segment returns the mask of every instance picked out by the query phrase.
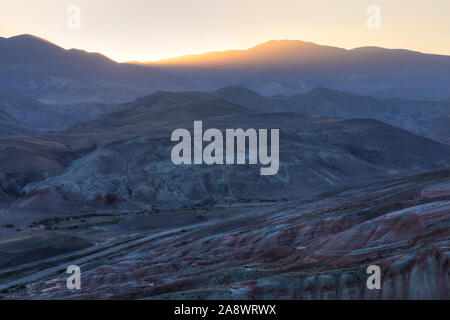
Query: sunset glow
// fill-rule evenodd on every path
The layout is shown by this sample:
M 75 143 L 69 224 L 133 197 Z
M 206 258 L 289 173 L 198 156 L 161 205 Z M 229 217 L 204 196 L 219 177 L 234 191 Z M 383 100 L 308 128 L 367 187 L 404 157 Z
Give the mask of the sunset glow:
M 350 49 L 356 47 L 371 45 L 389 48 L 405 48 L 429 53 L 450 54 L 450 21 L 448 17 L 450 2 L 446 0 L 435 0 L 432 7 L 425 1 L 399 0 L 395 1 L 381 0 L 376 2 L 381 11 L 381 29 L 371 30 L 365 25 L 368 18 L 367 8 L 374 2 L 363 0 L 333 1 L 320 0 L 314 1 L 305 0 L 267 1 L 206 0 L 192 1 L 183 0 L 167 1 L 131 0 L 125 3 L 117 0 L 100 0 L 96 1 L 82 0 L 19 0 L 15 1 L 1 1 L 0 6 L 0 36 L 7 37 L 25 33 L 32 34 L 49 40 L 65 48 L 77 48 L 94 52 L 100 52 L 118 61 L 142 61 L 157 60 L 181 55 L 231 49 L 244 49 L 272 39 L 296 39 Z M 79 6 L 81 27 L 76 30 L 67 29 L 68 5 Z

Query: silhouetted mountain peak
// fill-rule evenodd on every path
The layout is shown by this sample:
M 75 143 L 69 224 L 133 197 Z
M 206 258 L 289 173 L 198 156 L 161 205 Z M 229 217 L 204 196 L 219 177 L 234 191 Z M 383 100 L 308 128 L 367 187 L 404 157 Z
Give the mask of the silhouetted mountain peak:
M 364 46 L 362 47 L 358 47 L 350 50 L 350 51 L 357 52 L 382 52 L 391 50 L 393 49 L 388 49 L 376 46 Z
M 415 51 L 404 49 L 391 49 L 375 46 L 362 46 L 364 47 L 359 47 L 349 50 L 349 51 L 354 53 L 369 54 L 387 54 L 385 53 L 396 54 L 417 55 L 431 55 L 417 51 Z
M 23 35 L 19 35 L 7 38 L 0 38 L 4 43 L 5 41 L 10 45 L 21 46 L 33 48 L 39 47 L 40 48 L 50 48 L 64 50 L 64 49 L 53 43 L 45 39 L 29 34 L 21 34 Z
M 284 49 L 291 48 L 312 47 L 316 47 L 320 45 L 311 42 L 307 42 L 299 40 L 289 40 L 283 39 L 285 40 L 271 40 L 252 47 L 250 50 L 272 49 Z
M 29 40 L 37 41 L 48 42 L 49 44 L 49 41 L 39 37 L 29 34 L 20 34 L 22 35 L 13 36 L 8 38 L 8 39 L 16 41 L 31 41 Z

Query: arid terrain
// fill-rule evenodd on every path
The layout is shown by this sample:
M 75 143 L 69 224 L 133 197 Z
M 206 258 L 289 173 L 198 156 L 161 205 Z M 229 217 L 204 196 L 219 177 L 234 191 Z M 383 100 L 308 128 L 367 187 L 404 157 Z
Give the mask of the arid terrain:
M 449 56 L 370 47 L 348 50 L 298 41 L 271 41 L 248 49 L 186 57 L 154 63 L 117 63 L 104 56 L 73 49 L 67 50 L 34 36 L 24 35 L 0 40 L 0 299 L 450 299 L 450 131 Z M 260 165 L 173 164 L 171 133 L 181 127 L 192 132 L 194 121 L 202 120 L 203 129 L 279 129 L 279 170 L 276 175 L 260 176 Z M 82 290 L 72 291 L 66 287 L 68 265 L 80 265 L 82 272 Z M 382 289 L 368 290 L 366 267 L 374 264 L 381 268 Z
M 70 253 L 15 267 L 3 268 L 0 273 L 7 282 L 2 284 L 3 297 L 41 299 L 95 299 L 104 298 L 137 299 L 404 299 L 449 299 L 450 191 L 450 177 L 448 168 L 320 195 L 310 198 L 267 203 L 255 201 L 219 206 L 206 205 L 181 211 L 153 212 L 129 215 L 80 216 L 61 220 L 50 220 L 43 223 L 49 235 L 56 239 L 71 238 L 67 241 L 81 248 Z M 83 289 L 75 292 L 66 289 L 66 265 L 74 263 L 81 266 L 83 277 Z M 380 265 L 382 272 L 382 290 L 368 290 L 366 286 L 366 267 L 372 264 Z M 0 251 L 5 252 L 17 242 L 26 240 L 11 238 L 0 244 Z M 84 249 L 84 244 L 78 237 L 90 240 L 94 244 Z M 49 248 L 57 246 L 57 240 Z M 25 252 L 16 252 L 17 257 Z

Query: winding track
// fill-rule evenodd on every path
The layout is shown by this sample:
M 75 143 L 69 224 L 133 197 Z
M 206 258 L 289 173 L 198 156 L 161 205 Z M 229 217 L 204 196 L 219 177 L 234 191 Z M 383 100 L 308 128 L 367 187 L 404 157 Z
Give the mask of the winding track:
M 53 274 L 66 270 L 68 265 L 80 265 L 105 256 L 151 241 L 161 237 L 173 235 L 183 231 L 187 231 L 213 223 L 213 221 L 209 221 L 201 223 L 181 227 L 159 232 L 151 235 L 128 241 L 123 241 L 116 243 L 80 250 L 31 263 L 0 270 L 0 279 L 15 273 L 39 269 L 39 267 L 45 264 L 52 263 L 58 265 L 38 271 L 17 279 L 4 283 L 0 283 L 0 292 L 14 287 L 19 286 L 51 276 Z
M 13 280 L 3 283 L 0 282 L 0 292 L 35 281 L 46 278 L 52 275 L 65 270 L 70 265 L 79 265 L 128 249 L 154 240 L 162 237 L 174 235 L 178 233 L 192 230 L 196 228 L 212 225 L 217 223 L 217 219 L 212 219 L 205 222 L 183 226 L 155 233 L 150 235 L 132 239 L 123 240 L 113 243 L 109 243 L 98 246 L 86 248 L 68 253 L 33 262 L 0 270 L 0 280 L 9 278 L 13 278 Z M 265 211 L 254 210 L 245 213 L 246 218 L 253 216 L 265 215 Z M 14 274 L 19 273 L 29 273 L 26 275 L 14 280 Z M 239 215 L 226 219 L 229 221 L 238 220 L 241 216 Z M 275 205 L 270 205 L 266 207 L 271 207 Z M 47 267 L 50 263 L 51 267 Z

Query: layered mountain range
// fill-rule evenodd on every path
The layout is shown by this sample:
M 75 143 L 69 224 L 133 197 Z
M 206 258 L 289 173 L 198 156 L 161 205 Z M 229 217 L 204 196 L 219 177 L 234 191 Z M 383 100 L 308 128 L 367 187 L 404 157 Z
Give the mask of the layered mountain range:
M 28 34 L 9 38 L 0 38 L 0 86 L 46 103 L 71 104 L 90 102 L 123 102 L 159 90 L 211 90 L 232 85 L 240 85 L 265 95 L 304 93 L 319 86 L 337 90 L 381 97 L 397 97 L 410 99 L 445 100 L 450 99 L 450 57 L 403 50 L 397 50 L 374 47 L 365 47 L 348 50 L 296 40 L 270 41 L 246 50 L 235 50 L 187 56 L 148 63 L 118 63 L 98 53 L 91 53 L 74 49 L 67 50 L 40 38 Z

